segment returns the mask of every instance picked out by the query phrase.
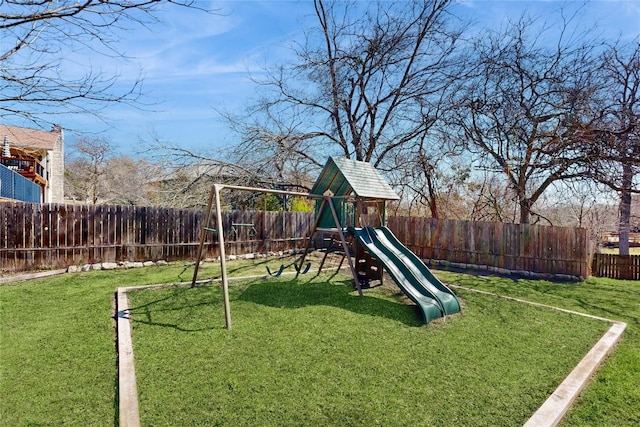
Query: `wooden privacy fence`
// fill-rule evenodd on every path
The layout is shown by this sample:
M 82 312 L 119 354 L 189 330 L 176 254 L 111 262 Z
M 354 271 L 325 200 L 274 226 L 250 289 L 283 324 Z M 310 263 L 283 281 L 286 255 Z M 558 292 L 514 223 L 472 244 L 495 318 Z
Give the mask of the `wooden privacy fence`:
M 205 215 L 203 211 L 151 207 L 19 204 L 0 204 L 0 272 L 14 272 L 41 269 L 62 268 L 90 263 L 128 261 L 195 259 L 200 235 Z M 588 237 L 586 229 L 480 222 L 473 222 L 410 217 L 390 217 L 388 225 L 401 241 L 423 259 L 446 260 L 450 262 L 478 266 L 488 266 L 511 271 L 586 277 L 589 272 Z M 304 247 L 306 233 L 314 218 L 312 213 L 247 211 L 223 211 L 223 222 L 227 254 L 265 253 Z M 217 235 L 209 231 L 206 235 L 204 257 L 218 257 Z M 216 227 L 213 216 L 208 227 Z
M 607 254 L 597 253 L 593 255 L 592 269 L 592 273 L 594 276 L 628 280 L 640 280 L 640 255 L 635 255 L 623 256 L 615 254 Z
M 450 262 L 475 266 L 488 266 L 515 272 L 534 272 L 532 273 L 587 277 L 589 273 L 589 243 L 587 230 L 579 228 L 536 226 L 528 224 L 516 224 L 485 222 L 474 222 L 455 220 L 409 217 L 389 217 L 388 226 L 411 250 L 424 259 L 446 260 Z
M 203 211 L 147 207 L 95 205 L 70 205 L 10 204 L 0 204 L 0 271 L 13 272 L 41 269 L 65 268 L 71 265 L 77 265 L 107 262 L 130 261 L 195 259 L 205 215 Z M 225 239 L 229 242 L 226 254 L 277 251 L 303 245 L 302 241 L 306 228 L 312 219 L 311 214 L 297 213 L 223 211 Z M 209 231 L 206 235 L 204 257 L 218 257 L 217 236 Z M 213 217 L 209 226 L 215 227 Z

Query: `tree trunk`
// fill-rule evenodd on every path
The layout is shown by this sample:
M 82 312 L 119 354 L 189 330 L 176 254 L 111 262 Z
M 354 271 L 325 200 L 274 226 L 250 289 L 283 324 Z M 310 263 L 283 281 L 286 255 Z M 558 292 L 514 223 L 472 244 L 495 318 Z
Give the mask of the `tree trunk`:
M 427 184 L 429 196 L 429 202 L 428 200 L 431 216 L 432 218 L 437 219 L 439 218 L 439 214 L 437 206 L 437 195 L 433 180 L 430 174 L 425 169 L 425 173 Z
M 520 224 L 529 224 L 530 222 L 531 203 L 530 199 L 524 197 L 520 199 L 519 207 L 520 205 Z
M 629 255 L 629 240 L 630 228 L 631 206 L 631 192 L 633 175 L 632 166 L 628 163 L 623 164 L 622 184 L 622 188 L 619 209 L 619 255 Z

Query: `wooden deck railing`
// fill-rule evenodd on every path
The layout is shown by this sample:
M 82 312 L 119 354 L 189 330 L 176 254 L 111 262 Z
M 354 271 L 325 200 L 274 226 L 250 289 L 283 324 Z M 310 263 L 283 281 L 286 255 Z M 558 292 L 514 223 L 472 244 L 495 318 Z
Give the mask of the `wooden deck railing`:
M 0 156 L 0 164 L 6 166 L 7 168 L 16 172 L 28 179 L 35 182 L 46 184 L 47 180 L 47 175 L 44 166 L 34 159 L 30 159 L 14 157 Z

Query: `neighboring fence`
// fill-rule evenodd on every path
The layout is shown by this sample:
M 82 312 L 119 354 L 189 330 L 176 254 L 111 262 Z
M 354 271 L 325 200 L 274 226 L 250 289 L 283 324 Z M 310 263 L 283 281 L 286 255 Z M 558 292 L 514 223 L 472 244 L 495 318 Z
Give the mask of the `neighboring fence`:
M 204 211 L 141 207 L 111 206 L 16 204 L 0 204 L 0 271 L 23 271 L 35 269 L 65 268 L 71 265 L 105 262 L 159 260 L 195 259 L 204 217 Z M 266 212 L 234 212 L 223 212 L 225 238 L 229 243 L 226 248 L 226 254 L 275 251 L 302 245 L 306 227 L 312 219 L 310 214 Z M 207 232 L 203 257 L 218 257 L 217 235 Z M 209 227 L 214 227 L 215 221 L 212 216 Z
M 147 207 L 19 204 L 0 204 L 0 271 L 13 272 L 37 269 L 64 268 L 68 266 L 102 262 L 195 259 L 205 211 L 197 211 Z M 588 238 L 587 229 L 463 221 L 408 217 L 390 217 L 388 225 L 399 238 L 420 257 L 476 266 L 489 266 L 506 270 L 587 277 L 589 272 Z M 309 213 L 246 211 L 224 211 L 223 220 L 227 254 L 266 253 L 304 246 L 306 233 L 314 217 Z M 204 257 L 218 257 L 217 235 L 207 232 Z M 208 227 L 216 227 L 213 216 Z
M 593 255 L 592 268 L 592 275 L 600 277 L 605 277 L 617 279 L 634 280 L 640 280 L 640 255 L 621 256 L 616 254 L 609 254 L 597 253 Z
M 390 217 L 387 225 L 411 250 L 424 259 L 446 260 L 450 262 L 478 266 L 489 266 L 514 272 L 526 272 L 584 277 L 589 275 L 589 250 L 588 230 L 580 228 L 553 227 L 524 224 L 516 224 L 485 222 L 474 222 L 411 217 Z

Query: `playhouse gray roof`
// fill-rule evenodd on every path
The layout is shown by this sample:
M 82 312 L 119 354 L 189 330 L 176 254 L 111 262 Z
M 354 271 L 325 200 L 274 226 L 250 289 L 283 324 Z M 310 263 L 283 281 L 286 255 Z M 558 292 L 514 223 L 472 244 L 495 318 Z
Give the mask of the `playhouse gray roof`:
M 330 157 L 324 167 L 310 192 L 312 194 L 323 195 L 328 189 L 335 196 L 344 196 L 353 195 L 358 197 L 381 200 L 399 200 L 399 197 L 374 167 L 369 162 L 358 161 L 345 158 L 336 158 Z

